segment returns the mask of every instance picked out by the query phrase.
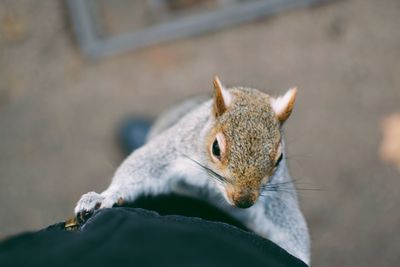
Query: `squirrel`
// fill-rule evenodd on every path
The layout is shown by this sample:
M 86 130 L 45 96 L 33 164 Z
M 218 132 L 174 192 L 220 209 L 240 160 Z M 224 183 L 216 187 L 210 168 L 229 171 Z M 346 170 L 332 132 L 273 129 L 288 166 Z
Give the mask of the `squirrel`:
M 281 97 L 273 97 L 256 89 L 241 87 L 225 88 L 216 76 L 213 81 L 214 89 L 214 97 L 208 100 L 192 99 L 162 116 L 155 123 L 149 133 L 146 144 L 129 155 L 116 171 L 109 187 L 103 193 L 90 192 L 82 195 L 75 208 L 75 213 L 78 217 L 83 212 L 93 212 L 98 209 L 109 208 L 122 201 L 132 202 L 140 196 L 170 193 L 187 194 L 203 199 L 220 208 L 241 222 L 253 232 L 275 243 L 306 263 L 310 264 L 310 240 L 307 225 L 299 206 L 296 191 L 288 171 L 285 155 L 285 146 L 282 127 L 292 112 L 298 88 L 291 88 Z

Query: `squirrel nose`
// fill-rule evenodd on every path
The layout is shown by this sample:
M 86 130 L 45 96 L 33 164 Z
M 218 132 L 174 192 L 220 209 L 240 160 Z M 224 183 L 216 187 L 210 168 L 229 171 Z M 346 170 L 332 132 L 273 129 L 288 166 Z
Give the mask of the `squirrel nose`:
M 245 197 L 240 197 L 242 198 L 234 199 L 234 204 L 236 207 L 245 209 L 251 207 L 254 203 L 254 202 L 251 198 Z
M 226 188 L 227 197 L 228 197 L 231 203 L 235 206 L 239 208 L 243 208 L 243 209 L 251 207 L 256 201 L 258 199 L 259 193 L 258 191 L 247 188 L 236 188 L 232 186 Z
M 239 208 L 243 208 L 243 209 L 251 207 L 255 202 L 257 198 L 257 194 L 256 194 L 252 192 L 240 192 L 236 194 L 233 194 L 232 196 L 232 200 L 234 205 Z

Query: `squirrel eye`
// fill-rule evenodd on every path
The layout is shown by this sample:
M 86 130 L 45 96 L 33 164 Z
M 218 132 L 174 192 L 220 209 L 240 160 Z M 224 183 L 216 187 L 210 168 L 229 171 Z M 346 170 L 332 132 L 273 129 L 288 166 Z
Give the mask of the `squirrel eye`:
M 217 139 L 215 139 L 212 145 L 212 154 L 218 159 L 220 159 L 221 155 L 221 153 L 219 145 Z
M 275 167 L 277 167 L 283 158 L 283 153 L 281 153 L 278 159 L 275 164 Z

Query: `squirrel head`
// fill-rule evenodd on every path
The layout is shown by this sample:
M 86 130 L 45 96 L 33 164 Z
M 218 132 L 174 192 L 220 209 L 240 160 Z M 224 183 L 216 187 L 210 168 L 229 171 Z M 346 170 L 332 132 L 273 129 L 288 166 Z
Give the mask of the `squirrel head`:
M 278 167 L 283 155 L 281 135 L 281 127 L 291 113 L 294 105 L 297 89 L 293 88 L 288 90 L 283 96 L 275 98 L 270 96 L 255 89 L 238 87 L 228 89 L 224 88 L 217 76 L 214 80 L 214 96 L 212 112 L 212 126 L 206 137 L 206 148 L 211 167 L 223 178 L 224 182 L 218 184 L 224 195 L 231 204 L 240 208 L 247 208 L 253 205 L 259 197 L 263 185 L 267 183 Z

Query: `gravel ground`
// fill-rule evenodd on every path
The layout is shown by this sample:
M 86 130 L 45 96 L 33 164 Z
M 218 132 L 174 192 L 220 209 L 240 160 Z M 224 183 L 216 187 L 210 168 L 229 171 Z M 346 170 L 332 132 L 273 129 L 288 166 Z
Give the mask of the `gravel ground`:
M 311 229 L 314 266 L 400 266 L 400 237 L 398 230 L 400 223 L 400 175 L 397 168 L 382 160 L 379 153 L 382 137 L 381 122 L 391 114 L 400 111 L 400 2 L 396 0 L 356 0 L 340 1 L 327 5 L 285 13 L 275 17 L 188 39 L 171 42 L 91 63 L 81 57 L 74 41 L 67 18 L 64 3 L 59 1 L 1 0 L 0 5 L 0 201 L 0 238 L 25 230 L 34 230 L 70 217 L 80 195 L 90 190 L 101 191 L 109 184 L 111 175 L 123 158 L 115 143 L 115 133 L 118 123 L 130 114 L 154 117 L 167 107 L 189 96 L 211 91 L 211 78 L 217 73 L 225 84 L 251 86 L 275 94 L 281 93 L 294 84 L 300 88 L 294 113 L 286 126 L 290 163 L 293 176 L 309 187 L 319 187 L 325 191 L 300 191 L 301 203 Z

